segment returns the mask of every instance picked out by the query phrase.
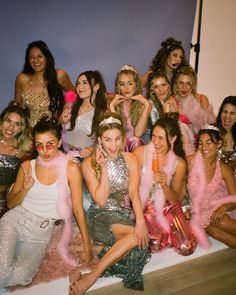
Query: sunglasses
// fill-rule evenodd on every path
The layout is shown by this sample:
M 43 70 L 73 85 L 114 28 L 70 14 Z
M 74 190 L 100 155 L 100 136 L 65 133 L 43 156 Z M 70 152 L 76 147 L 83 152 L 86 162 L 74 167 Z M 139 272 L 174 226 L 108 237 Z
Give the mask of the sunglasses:
M 37 151 L 43 151 L 44 149 L 49 150 L 53 150 L 57 145 L 57 143 L 53 142 L 49 142 L 44 145 L 40 143 L 36 143 L 36 144 L 35 146 Z

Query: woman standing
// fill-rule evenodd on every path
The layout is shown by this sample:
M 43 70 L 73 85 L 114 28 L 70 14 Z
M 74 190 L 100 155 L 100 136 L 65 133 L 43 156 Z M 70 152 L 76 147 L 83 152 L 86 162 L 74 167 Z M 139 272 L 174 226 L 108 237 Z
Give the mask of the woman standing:
M 95 242 L 104 245 L 103 250 L 99 253 L 100 260 L 93 270 L 88 274 L 83 277 L 71 278 L 70 295 L 84 294 L 96 281 L 102 274 L 106 276 L 117 276 L 123 278 L 123 282 L 125 287 L 138 290 L 143 290 L 142 269 L 149 259 L 149 253 L 146 247 L 148 244 L 148 235 L 144 220 L 143 213 L 138 191 L 139 179 L 139 174 L 137 162 L 135 156 L 129 153 L 123 152 L 124 136 L 124 132 L 121 119 L 119 115 L 115 113 L 106 113 L 99 124 L 96 133 L 98 144 L 92 156 L 83 161 L 82 166 L 82 171 L 89 190 L 93 198 L 93 202 L 87 213 L 89 223 L 92 236 Z M 130 200 L 134 211 L 135 219 L 134 221 L 131 216 L 131 209 Z
M 46 115 L 50 117 L 52 116 L 56 116 L 61 113 L 63 106 L 63 91 L 74 90 L 74 87 L 67 72 L 61 69 L 55 69 L 55 63 L 54 58 L 46 43 L 42 41 L 33 41 L 27 47 L 25 55 L 25 62 L 22 73 L 17 76 L 15 83 L 15 92 L 14 99 L 24 107 L 29 109 L 30 115 L 30 126 L 32 127 L 39 121 L 41 117 Z
M 11 102 L 8 107 L 3 110 L 0 116 L 0 219 L 7 210 L 7 206 L 6 197 L 7 191 L 11 185 L 15 182 L 16 176 L 22 160 L 32 149 L 32 144 L 31 137 L 29 131 L 28 119 L 25 111 L 15 102 Z
M 0 288 L 18 285 L 25 285 L 29 284 L 36 273 L 41 263 L 52 235 L 56 221 L 62 219 L 65 221 L 62 237 L 58 245 L 59 252 L 66 262 L 77 266 L 77 263 L 67 252 L 66 248 L 70 240 L 72 207 L 81 232 L 85 249 L 83 259 L 88 262 L 92 257 L 90 241 L 88 234 L 87 225 L 82 203 L 82 181 L 79 166 L 65 155 L 59 151 L 61 143 L 61 125 L 54 119 L 46 119 L 42 118 L 35 126 L 33 130 L 33 137 L 38 156 L 35 160 L 25 161 L 20 167 L 15 184 L 8 195 L 8 204 L 9 208 L 13 208 L 4 215 L 0 221 L 0 234 L 1 238 L 0 243 L 0 261 L 1 265 L 0 272 Z
M 172 89 L 175 74 L 178 69 L 183 66 L 188 65 L 187 59 L 186 58 L 185 51 L 182 45 L 182 42 L 175 39 L 171 37 L 166 39 L 166 40 L 161 42 L 161 47 L 156 54 L 153 59 L 150 68 L 142 77 L 142 83 L 145 87 L 148 80 L 148 78 L 149 74 L 153 73 L 159 70 L 163 71 L 166 75 L 170 84 Z

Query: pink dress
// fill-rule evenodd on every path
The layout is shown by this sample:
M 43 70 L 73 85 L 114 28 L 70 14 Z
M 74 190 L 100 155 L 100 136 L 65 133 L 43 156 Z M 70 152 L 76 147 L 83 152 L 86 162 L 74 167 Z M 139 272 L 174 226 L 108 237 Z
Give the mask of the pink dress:
M 153 179 L 151 167 L 152 158 L 152 154 L 154 150 L 154 145 L 151 143 L 145 146 L 144 157 L 144 166 L 142 170 L 140 192 L 141 199 L 144 210 L 144 216 L 149 233 L 150 239 L 150 251 L 154 253 L 158 252 L 167 247 L 172 247 L 180 254 L 185 256 L 193 253 L 197 245 L 196 241 L 193 235 L 190 227 L 186 220 L 180 203 L 178 202 L 171 204 L 166 201 L 164 193 L 160 185 L 153 185 Z M 169 186 L 175 173 L 175 171 L 178 160 L 177 156 L 171 151 L 167 153 L 166 165 L 162 168 L 168 176 L 168 184 Z
M 204 230 L 210 223 L 210 219 L 213 211 L 219 207 L 223 204 L 232 202 L 236 202 L 236 196 L 230 196 L 227 189 L 224 181 L 221 174 L 220 162 L 218 159 L 217 162 L 215 172 L 213 177 L 211 181 L 207 183 L 204 164 L 202 156 L 200 152 L 198 152 L 194 160 L 192 168 L 189 174 L 188 181 L 188 189 L 190 196 L 192 204 L 192 210 L 193 212 L 191 220 L 191 225 L 200 243 L 203 247 L 207 247 L 210 245 L 205 234 Z
M 144 144 L 142 138 L 135 136 L 135 128 L 132 124 L 130 116 L 130 108 L 127 104 L 126 106 L 125 101 L 122 106 L 123 108 L 123 115 L 126 122 L 125 129 L 126 138 L 125 149 L 126 152 L 131 152 L 137 147 Z

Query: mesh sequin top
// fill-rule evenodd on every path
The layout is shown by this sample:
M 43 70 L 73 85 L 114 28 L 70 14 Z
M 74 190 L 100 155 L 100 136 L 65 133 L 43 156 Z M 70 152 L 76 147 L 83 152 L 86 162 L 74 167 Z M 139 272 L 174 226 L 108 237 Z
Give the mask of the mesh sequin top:
M 43 116 L 47 116 L 51 117 L 52 115 L 49 109 L 50 101 L 49 96 L 45 94 L 41 93 L 34 93 L 31 89 L 27 88 L 22 91 L 23 102 L 23 106 L 28 108 L 30 111 L 30 118 L 29 123 L 31 127 L 35 127 L 34 126 Z
M 97 204 L 94 201 L 87 212 L 88 219 L 90 227 L 91 233 L 95 241 L 106 244 L 112 244 L 114 241 L 114 237 L 111 231 L 111 225 L 116 223 L 117 224 L 126 224 L 133 225 L 133 221 L 130 217 L 131 210 L 128 195 L 128 168 L 123 155 L 121 153 L 117 158 L 112 160 L 110 159 L 107 160 L 107 167 L 109 182 L 109 187 L 110 193 L 105 207 L 101 207 Z
M 94 109 L 91 110 L 91 111 L 83 113 L 76 118 L 75 128 L 71 131 L 68 130 L 70 126 L 69 122 L 66 127 L 67 131 L 67 138 L 68 144 L 73 146 L 77 148 L 78 149 L 82 149 L 90 147 L 94 145 L 95 140 L 94 138 L 89 136 L 90 132 L 91 134 L 92 121 L 94 114 Z
M 10 155 L 0 154 L 0 185 L 11 185 L 15 181 L 19 167 L 20 167 L 21 160 L 15 156 Z

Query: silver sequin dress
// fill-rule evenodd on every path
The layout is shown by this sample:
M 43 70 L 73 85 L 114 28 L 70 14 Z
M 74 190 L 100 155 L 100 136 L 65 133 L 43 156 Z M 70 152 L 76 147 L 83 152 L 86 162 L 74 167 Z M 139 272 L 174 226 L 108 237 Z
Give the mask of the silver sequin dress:
M 130 205 L 128 191 L 128 185 L 129 181 L 128 168 L 124 157 L 121 153 L 116 159 L 110 160 L 112 159 L 107 160 L 107 167 L 109 182 L 109 188 L 110 192 L 106 206 L 101 208 L 97 204 L 93 202 L 87 212 L 87 216 L 91 234 L 95 242 L 104 244 L 105 246 L 98 256 L 101 258 L 111 247 L 115 243 L 115 238 L 112 232 L 111 227 L 112 224 L 122 224 L 134 226 L 134 221 L 130 215 L 132 210 Z M 139 290 L 143 290 L 143 281 L 142 272 L 143 268 L 150 258 L 150 254 L 148 249 L 141 249 L 135 248 L 130 251 L 128 255 L 113 265 L 103 273 L 103 276 L 115 276 L 123 279 L 124 287 Z

